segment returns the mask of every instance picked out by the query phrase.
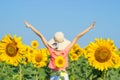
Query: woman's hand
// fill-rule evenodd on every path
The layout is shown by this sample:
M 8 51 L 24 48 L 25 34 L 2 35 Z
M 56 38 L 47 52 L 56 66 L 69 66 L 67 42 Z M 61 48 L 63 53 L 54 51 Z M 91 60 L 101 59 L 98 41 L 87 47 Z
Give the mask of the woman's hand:
M 91 24 L 91 28 L 94 28 L 96 23 L 96 21 L 95 21 Z
M 24 25 L 25 24 L 27 28 L 31 28 L 31 25 L 26 21 L 24 21 Z

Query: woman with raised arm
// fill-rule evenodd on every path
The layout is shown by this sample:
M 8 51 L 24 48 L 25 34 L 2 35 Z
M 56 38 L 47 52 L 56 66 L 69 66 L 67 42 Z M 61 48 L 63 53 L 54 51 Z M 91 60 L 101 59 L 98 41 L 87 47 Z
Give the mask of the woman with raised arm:
M 66 71 L 66 67 L 68 67 L 68 54 L 71 48 L 72 46 L 73 48 L 73 46 L 77 41 L 77 40 L 91 29 L 93 28 L 96 22 L 94 22 L 88 27 L 83 31 L 78 34 L 72 41 L 71 43 L 69 40 L 65 39 L 64 34 L 61 32 L 56 32 L 54 36 L 54 38 L 53 38 L 49 41 L 47 41 L 43 35 L 36 29 L 26 21 L 24 21 L 24 22 L 26 26 L 27 27 L 29 28 L 39 36 L 46 47 L 49 51 L 50 53 L 50 61 L 48 67 L 54 71 L 54 72 L 58 71 L 62 71 L 66 74 L 62 77 L 64 77 L 64 80 L 69 80 L 68 75 Z M 55 63 L 56 61 L 57 56 L 58 57 L 62 57 L 65 61 L 65 62 L 64 66 L 60 66 L 62 67 L 56 65 Z M 50 80 L 55 80 L 57 80 L 53 78 L 55 78 L 55 77 L 55 76 L 53 77 L 51 77 Z M 59 77 L 56 77 L 57 78 Z

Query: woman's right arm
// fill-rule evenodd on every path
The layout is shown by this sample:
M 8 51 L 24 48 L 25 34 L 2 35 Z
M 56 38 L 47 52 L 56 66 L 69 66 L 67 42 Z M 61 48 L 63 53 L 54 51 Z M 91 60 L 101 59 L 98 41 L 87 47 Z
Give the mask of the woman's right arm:
M 39 36 L 46 47 L 47 49 L 48 47 L 49 46 L 47 41 L 43 35 L 35 28 L 26 21 L 24 21 L 24 24 L 27 25 L 25 26 L 29 28 Z
M 83 31 L 78 34 L 73 40 L 69 46 L 68 44 L 68 48 L 70 48 L 76 43 L 78 39 L 88 32 L 90 29 L 91 31 L 92 27 L 93 29 L 96 23 L 96 22 L 95 20 L 92 24 Z

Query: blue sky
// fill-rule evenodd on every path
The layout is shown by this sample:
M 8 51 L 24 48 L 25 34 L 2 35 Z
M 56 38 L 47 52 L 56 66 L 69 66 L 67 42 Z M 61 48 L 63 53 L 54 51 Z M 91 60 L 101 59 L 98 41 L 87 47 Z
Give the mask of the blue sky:
M 1 0 L 0 3 L 0 38 L 1 40 L 6 34 L 10 34 L 12 35 L 17 34 L 17 36 L 21 36 L 22 38 L 23 43 L 29 45 L 32 40 L 38 40 L 40 44 L 40 47 L 44 47 L 43 43 L 41 41 L 38 36 L 33 33 L 30 29 L 26 28 L 24 24 L 24 20 L 26 20 L 31 24 L 37 28 L 46 38 L 48 41 L 53 37 L 55 32 L 60 31 L 62 31 L 67 39 L 72 40 L 78 33 L 82 31 L 87 27 L 95 20 L 96 22 L 96 27 L 83 36 L 78 40 L 79 45 L 82 47 L 83 47 L 89 44 L 89 42 L 94 40 L 94 38 L 103 38 L 107 39 L 108 38 L 112 39 L 117 47 L 120 48 L 120 36 L 119 38 L 120 30 L 120 0 Z

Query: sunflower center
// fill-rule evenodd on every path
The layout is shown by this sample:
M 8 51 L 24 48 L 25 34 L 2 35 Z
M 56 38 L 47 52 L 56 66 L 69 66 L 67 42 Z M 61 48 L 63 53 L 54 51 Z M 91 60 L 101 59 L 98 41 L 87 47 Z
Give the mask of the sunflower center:
M 32 54 L 34 51 L 32 50 L 28 51 Z
M 105 47 L 102 47 L 98 48 L 95 52 L 95 59 L 99 62 L 103 63 L 109 60 L 111 56 L 111 54 L 110 50 Z
M 35 55 L 37 56 L 35 58 L 36 62 L 41 62 L 43 57 L 39 55 Z
M 76 56 L 74 55 L 71 57 L 74 59 L 76 59 Z
M 61 60 L 58 60 L 58 64 L 63 64 L 63 60 L 59 59 Z
M 35 43 L 33 43 L 33 46 L 37 46 L 37 44 Z
M 74 52 L 77 54 L 79 54 L 80 50 L 79 49 Z
M 6 54 L 10 56 L 10 57 L 14 57 L 17 53 L 18 49 L 15 44 L 11 43 L 9 43 L 6 47 Z
M 77 54 L 73 54 L 72 57 L 72 59 L 76 60 L 75 59 L 77 58 Z

